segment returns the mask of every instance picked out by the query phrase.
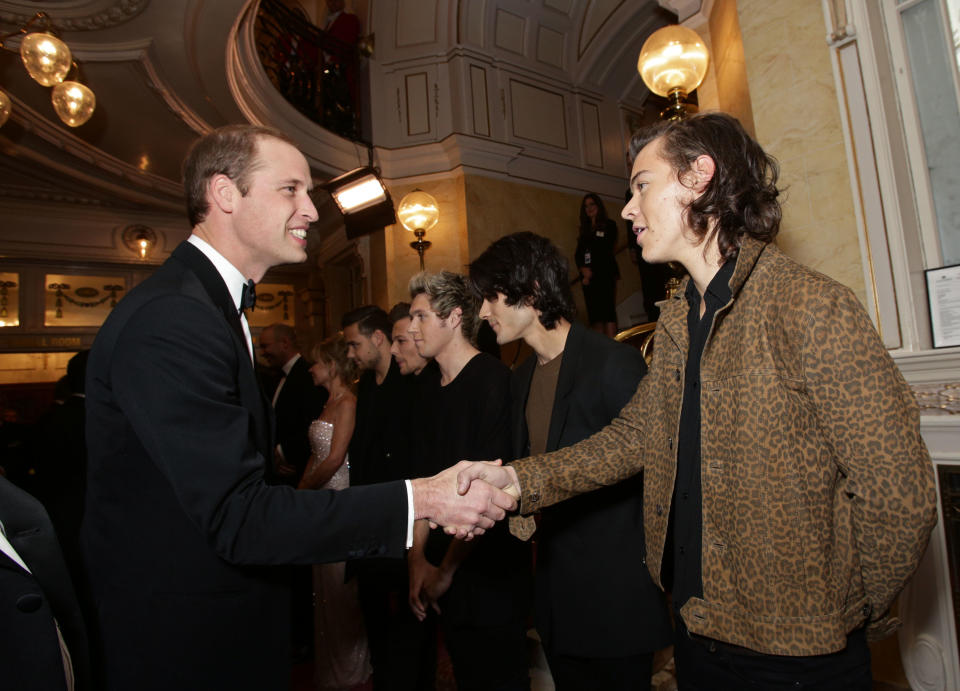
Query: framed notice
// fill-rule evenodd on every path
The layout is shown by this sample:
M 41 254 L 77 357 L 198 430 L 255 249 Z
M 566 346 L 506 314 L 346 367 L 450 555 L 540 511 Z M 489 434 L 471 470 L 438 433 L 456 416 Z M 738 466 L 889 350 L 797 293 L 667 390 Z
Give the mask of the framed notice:
M 960 346 L 960 264 L 927 270 L 925 272 L 930 314 L 933 348 Z

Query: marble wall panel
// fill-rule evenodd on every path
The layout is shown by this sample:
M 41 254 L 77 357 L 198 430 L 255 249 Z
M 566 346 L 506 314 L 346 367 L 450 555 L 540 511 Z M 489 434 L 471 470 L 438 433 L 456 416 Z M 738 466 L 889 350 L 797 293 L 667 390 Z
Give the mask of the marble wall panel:
M 794 258 L 848 285 L 865 303 L 866 290 L 837 95 L 826 37 L 826 24 L 821 3 L 799 3 L 788 0 L 738 0 L 737 8 L 756 136 L 763 147 L 779 161 L 785 194 L 784 217 L 778 244 Z

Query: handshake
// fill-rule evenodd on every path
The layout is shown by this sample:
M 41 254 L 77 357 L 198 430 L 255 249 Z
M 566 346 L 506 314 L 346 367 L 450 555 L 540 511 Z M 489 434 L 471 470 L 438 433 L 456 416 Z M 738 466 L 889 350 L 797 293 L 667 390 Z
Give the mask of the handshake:
M 466 540 L 482 534 L 505 516 L 507 511 L 515 510 L 520 496 L 519 485 L 515 471 L 498 460 L 491 462 L 478 462 L 462 461 L 434 476 L 412 480 L 415 519 L 429 519 L 431 527 L 442 526 L 447 534 Z

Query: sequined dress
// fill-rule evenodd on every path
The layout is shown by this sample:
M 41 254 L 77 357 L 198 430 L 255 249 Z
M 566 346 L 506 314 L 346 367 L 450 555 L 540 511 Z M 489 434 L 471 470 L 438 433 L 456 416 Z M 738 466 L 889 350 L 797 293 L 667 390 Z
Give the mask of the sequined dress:
M 364 683 L 371 673 L 366 635 L 357 596 L 356 581 L 344 583 L 344 562 L 314 565 L 315 678 L 316 688 L 325 690 L 346 689 Z M 330 451 L 333 432 L 333 424 L 319 419 L 311 423 L 308 433 L 313 454 L 320 459 L 326 458 Z M 322 489 L 340 490 L 349 487 L 348 462 L 344 462 Z

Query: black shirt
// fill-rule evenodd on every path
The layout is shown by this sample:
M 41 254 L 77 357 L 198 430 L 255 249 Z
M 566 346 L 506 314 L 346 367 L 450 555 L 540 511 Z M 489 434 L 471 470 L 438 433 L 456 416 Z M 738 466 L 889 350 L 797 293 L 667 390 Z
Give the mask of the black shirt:
M 445 385 L 441 385 L 441 372 L 435 362 L 427 366 L 421 375 L 422 384 L 416 422 L 416 476 L 430 476 L 463 460 L 510 460 L 509 391 L 510 370 L 501 362 L 486 353 L 478 353 L 463 368 L 454 379 Z M 515 568 L 516 560 L 524 559 L 528 549 L 527 544 L 510 536 L 506 520 L 501 522 L 476 541 L 473 551 L 457 572 L 484 571 L 499 578 Z M 427 543 L 425 556 L 434 563 L 439 565 L 452 539 L 439 529 L 433 529 Z
M 702 354 L 712 331 L 716 312 L 729 302 L 732 296 L 729 284 L 736 262 L 730 259 L 719 270 L 708 286 L 704 296 L 705 311 L 701 319 L 700 314 L 701 299 L 692 279 L 688 283 L 685 294 L 689 307 L 687 319 L 689 343 L 678 437 L 677 469 L 672 506 L 671 522 L 673 555 L 673 606 L 678 612 L 690 597 L 702 597 L 702 518 L 701 453 L 700 368 Z
M 414 397 L 414 380 L 401 374 L 398 365 L 392 360 L 387 376 L 377 386 L 375 370 L 367 370 L 361 376 L 358 386 L 355 426 L 349 449 L 350 473 L 350 482 L 352 486 L 390 481 L 415 477 L 411 467 L 412 417 Z

